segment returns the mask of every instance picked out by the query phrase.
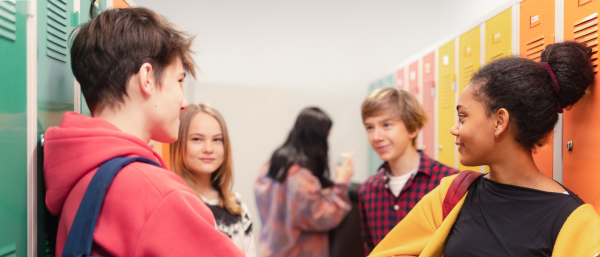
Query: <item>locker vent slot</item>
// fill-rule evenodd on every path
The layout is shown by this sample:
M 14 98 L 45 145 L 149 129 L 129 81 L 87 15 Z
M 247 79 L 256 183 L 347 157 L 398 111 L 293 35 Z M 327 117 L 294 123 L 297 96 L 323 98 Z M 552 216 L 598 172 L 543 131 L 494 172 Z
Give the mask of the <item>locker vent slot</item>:
M 48 0 L 47 9 L 47 15 L 46 52 L 47 56 L 61 62 L 66 63 L 67 61 L 67 51 L 68 47 L 67 43 L 68 37 L 68 16 L 67 3 L 63 0 Z
M 459 84 L 461 89 L 465 88 L 467 86 L 475 72 L 477 71 L 477 65 L 474 65 L 470 64 L 472 65 L 467 65 L 461 68 L 460 73 Z
M 16 20 L 16 0 L 0 0 L 0 38 L 3 38 L 13 42 L 16 41 L 16 29 L 17 25 Z
M 575 41 L 585 43 L 592 48 L 592 63 L 594 67 L 594 71 L 598 73 L 598 13 L 595 13 L 581 20 L 574 23 L 574 37 Z
M 539 62 L 541 58 L 541 54 L 545 47 L 544 35 L 541 36 L 536 38 L 526 43 L 526 51 L 525 53 L 528 59 L 535 60 L 533 61 Z
M 10 244 L 10 245 L 0 248 L 0 257 L 16 257 L 16 245 L 14 244 Z
M 440 77 L 440 90 L 439 103 L 440 109 L 454 108 L 453 104 L 454 98 L 454 92 L 452 88 L 452 84 L 454 83 L 452 73 L 447 73 L 449 74 L 445 74 Z
M 490 62 L 501 58 L 505 56 L 507 56 L 502 53 L 503 52 L 498 53 L 490 58 Z

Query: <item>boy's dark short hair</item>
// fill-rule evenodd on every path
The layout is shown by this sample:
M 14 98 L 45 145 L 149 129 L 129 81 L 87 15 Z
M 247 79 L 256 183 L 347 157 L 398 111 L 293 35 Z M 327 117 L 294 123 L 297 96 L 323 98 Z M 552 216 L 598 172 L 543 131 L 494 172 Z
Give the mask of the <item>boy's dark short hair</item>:
M 394 88 L 381 88 L 373 91 L 366 97 L 361 106 L 361 113 L 363 121 L 370 117 L 376 116 L 387 110 L 391 111 L 393 116 L 401 119 L 409 132 L 413 132 L 420 129 L 424 126 L 428 119 L 427 114 L 423 107 L 413 95 L 407 91 Z M 414 138 L 412 143 L 416 146 L 416 138 Z
M 162 82 L 162 74 L 165 68 L 179 56 L 182 61 L 184 70 L 195 77 L 195 64 L 191 56 L 191 44 L 193 39 L 170 23 L 162 16 L 147 8 L 127 8 L 125 9 L 110 9 L 103 12 L 78 28 L 72 33 L 71 60 L 72 70 L 81 87 L 82 92 L 91 112 L 106 107 L 114 107 L 123 102 L 124 98 L 127 94 L 126 89 L 127 81 L 132 75 L 137 74 L 141 66 L 145 63 L 151 63 L 155 78 L 159 87 Z

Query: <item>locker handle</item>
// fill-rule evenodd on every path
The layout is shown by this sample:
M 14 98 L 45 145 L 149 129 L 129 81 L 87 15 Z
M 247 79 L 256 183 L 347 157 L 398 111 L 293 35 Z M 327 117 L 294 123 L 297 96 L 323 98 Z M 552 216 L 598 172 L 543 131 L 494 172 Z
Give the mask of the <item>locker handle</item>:
M 573 143 L 572 141 L 568 141 L 566 145 L 566 150 L 570 152 L 573 150 Z

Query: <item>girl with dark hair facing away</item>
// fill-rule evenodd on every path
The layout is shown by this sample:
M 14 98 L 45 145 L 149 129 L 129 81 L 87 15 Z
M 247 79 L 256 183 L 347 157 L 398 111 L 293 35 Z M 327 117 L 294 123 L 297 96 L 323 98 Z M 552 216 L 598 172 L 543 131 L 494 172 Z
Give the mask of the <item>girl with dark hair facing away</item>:
M 473 77 L 470 83 L 461 94 L 457 105 L 458 123 L 451 129 L 461 154 L 460 161 L 465 166 L 489 165 L 491 172 L 474 180 L 463 198 L 457 203 L 447 217 L 443 218 L 442 201 L 456 175 L 443 179 L 440 186 L 424 197 L 402 222 L 398 224 L 374 250 L 370 256 L 472 256 L 597 256 L 600 252 L 600 220 L 592 205 L 583 203 L 575 194 L 542 173 L 537 167 L 532 156 L 536 148 L 542 146 L 558 120 L 558 114 L 578 101 L 593 82 L 594 74 L 590 60 L 591 50 L 586 45 L 573 42 L 565 42 L 547 46 L 542 54 L 541 63 L 522 58 L 513 57 L 494 61 L 481 68 Z
M 354 172 L 352 166 L 353 152 L 349 155 L 343 164 L 334 168 L 336 177 L 334 181 L 329 179 L 328 156 L 328 146 L 327 139 L 332 126 L 332 121 L 323 111 L 316 107 L 309 107 L 302 110 L 293 128 L 284 144 L 274 152 L 269 163 L 263 167 L 255 184 L 255 192 L 257 205 L 263 226 L 260 235 L 260 251 L 263 257 L 280 256 L 312 256 L 316 257 L 329 255 L 328 231 L 336 227 L 351 209 L 350 201 L 347 195 L 348 184 Z
M 180 112 L 180 123 L 178 140 L 170 145 L 170 169 L 182 178 L 188 186 L 211 210 L 214 216 L 217 229 L 232 239 L 235 244 L 244 251 L 247 257 L 256 256 L 252 231 L 252 222 L 246 205 L 241 201 L 241 197 L 232 191 L 233 181 L 232 152 L 229 134 L 225 120 L 218 110 L 206 104 L 190 104 L 187 109 Z

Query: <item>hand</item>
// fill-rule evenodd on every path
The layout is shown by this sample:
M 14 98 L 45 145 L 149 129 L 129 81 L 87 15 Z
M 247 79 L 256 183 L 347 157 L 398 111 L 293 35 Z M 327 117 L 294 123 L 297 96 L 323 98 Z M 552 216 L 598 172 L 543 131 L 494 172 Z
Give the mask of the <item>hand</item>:
M 342 164 L 343 165 L 335 165 L 334 167 L 335 175 L 336 177 L 334 182 L 337 183 L 349 183 L 350 180 L 354 173 L 353 166 L 353 162 L 354 152 L 351 152 Z

